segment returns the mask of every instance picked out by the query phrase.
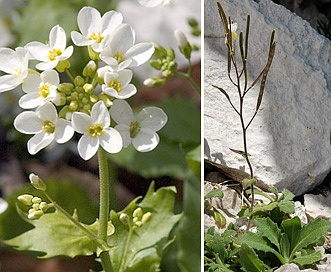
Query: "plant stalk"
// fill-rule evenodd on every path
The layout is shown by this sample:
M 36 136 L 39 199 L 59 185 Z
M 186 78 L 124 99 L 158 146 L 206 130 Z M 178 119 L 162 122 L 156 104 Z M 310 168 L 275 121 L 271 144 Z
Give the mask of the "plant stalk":
M 109 215 L 109 208 L 110 184 L 108 167 L 106 151 L 101 147 L 99 147 L 98 152 L 99 177 L 100 181 L 100 195 L 99 218 L 99 227 L 98 234 L 99 238 L 107 243 L 107 234 Z M 112 272 L 113 270 L 110 258 L 108 251 L 103 251 L 100 256 L 103 267 L 105 272 Z

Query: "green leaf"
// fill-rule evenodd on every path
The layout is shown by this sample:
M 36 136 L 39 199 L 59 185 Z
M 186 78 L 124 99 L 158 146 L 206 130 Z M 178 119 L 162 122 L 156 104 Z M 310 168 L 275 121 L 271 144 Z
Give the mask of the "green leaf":
M 41 253 L 39 257 L 44 258 L 48 258 L 63 255 L 74 257 L 80 255 L 91 255 L 96 252 L 100 252 L 100 250 L 107 250 L 110 248 L 102 241 L 97 239 L 97 228 L 98 223 L 96 222 L 91 225 L 83 225 L 95 235 L 95 236 L 88 235 L 80 228 L 69 220 L 66 216 L 61 213 L 56 211 L 56 212 L 43 215 L 39 220 L 29 220 L 34 227 L 34 228 L 12 239 L 4 241 L 7 245 L 15 247 L 19 250 L 40 252 Z
M 288 237 L 291 248 L 290 249 L 290 253 L 292 252 L 293 248 L 296 244 L 296 242 L 301 230 L 301 222 L 299 218 L 298 217 L 294 217 L 294 218 L 286 220 L 283 221 L 282 226 L 284 232 L 287 236 Z
M 268 252 L 276 254 L 278 253 L 270 246 L 270 244 L 267 239 L 266 239 L 261 235 L 257 233 L 250 232 L 246 232 L 238 237 L 235 242 L 240 245 L 244 243 L 245 243 L 250 247 L 255 248 L 253 249 L 259 250 L 264 252 Z
M 254 220 L 255 223 L 258 230 L 261 234 L 262 235 L 267 238 L 270 242 L 276 246 L 279 251 L 280 247 L 280 244 L 279 244 L 281 232 L 280 231 L 278 228 L 277 224 L 273 222 L 270 218 L 266 217 L 268 218 L 258 218 Z
M 331 223 L 330 221 L 319 218 L 317 220 L 311 221 L 306 225 L 303 226 L 297 239 L 295 245 L 293 245 L 293 248 L 291 256 L 293 258 L 294 254 L 298 251 L 307 246 L 316 242 L 320 239 L 320 237 L 324 235 L 330 230 L 331 230 Z
M 243 270 L 249 272 L 261 272 L 265 271 L 263 262 L 260 260 L 254 250 L 251 248 L 245 243 L 244 242 L 241 246 L 239 253 L 240 260 L 239 260 Z
M 110 216 L 116 231 L 107 241 L 111 247 L 109 253 L 111 258 L 114 271 L 120 271 L 121 263 L 123 259 L 122 271 L 141 271 L 144 267 L 146 272 L 151 271 L 155 271 L 155 267 L 159 266 L 163 248 L 167 243 L 167 239 L 171 230 L 183 215 L 174 215 L 173 211 L 175 200 L 175 187 L 163 187 L 154 192 L 154 183 L 152 183 L 149 188 L 147 193 L 143 200 L 139 203 L 139 197 L 132 201 L 123 211 L 119 212 L 111 211 Z M 135 229 L 132 236 L 126 252 L 126 245 L 129 234 L 129 227 L 121 222 L 119 218 L 123 212 L 132 218 L 133 211 L 139 206 L 144 213 L 151 212 L 151 216 L 149 220 L 140 227 Z
M 297 264 L 301 266 L 306 265 L 312 264 L 319 261 L 322 257 L 322 256 L 320 251 L 316 251 L 308 255 L 301 256 L 295 257 L 292 261 L 292 262 Z
M 282 233 L 280 240 L 280 252 L 283 257 L 285 262 L 281 262 L 283 263 L 281 264 L 288 263 L 291 251 L 291 245 L 288 236 L 287 237 L 286 233 Z
M 204 199 L 213 198 L 213 197 L 222 198 L 224 197 L 224 194 L 222 190 L 220 189 L 217 189 L 213 190 L 208 193 L 204 196 Z

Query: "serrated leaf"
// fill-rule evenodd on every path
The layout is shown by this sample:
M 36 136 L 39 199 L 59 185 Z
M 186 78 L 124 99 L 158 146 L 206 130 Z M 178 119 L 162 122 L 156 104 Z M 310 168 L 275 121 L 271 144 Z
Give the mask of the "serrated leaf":
M 276 223 L 274 223 L 271 219 L 267 217 L 268 218 L 256 218 L 254 221 L 259 232 L 265 237 L 273 244 L 277 247 L 278 251 L 280 248 L 280 244 L 279 244 L 281 232 L 278 227 Z
M 262 235 L 255 233 L 251 232 L 247 232 L 237 237 L 236 242 L 237 244 L 241 244 L 245 243 L 249 246 L 257 250 L 259 250 L 265 252 L 277 253 L 270 245 L 270 244 Z
M 208 193 L 204 196 L 204 199 L 213 198 L 213 197 L 222 198 L 224 197 L 224 192 L 220 189 L 216 189 L 214 190 L 213 190 Z
M 249 272 L 261 272 L 265 271 L 263 262 L 258 258 L 258 256 L 253 249 L 249 247 L 246 243 L 243 243 L 240 248 L 239 255 L 240 259 L 239 260 L 243 270 Z
M 322 256 L 320 251 L 316 251 L 308 255 L 300 256 L 296 257 L 291 261 L 301 266 L 306 265 L 312 264 L 319 261 L 322 257 Z
M 296 252 L 309 245 L 316 242 L 320 237 L 324 235 L 330 230 L 331 230 L 331 223 L 330 221 L 319 218 L 317 220 L 311 221 L 306 225 L 303 226 L 297 239 L 292 251 L 291 257 L 293 257 L 295 253 Z
M 154 267 L 156 262 L 160 263 L 161 257 L 161 251 L 155 249 L 162 247 L 161 240 L 165 246 L 169 234 L 174 225 L 178 222 L 182 215 L 175 215 L 173 211 L 175 200 L 175 187 L 163 187 L 154 192 L 154 183 L 152 183 L 144 199 L 139 203 L 139 198 L 134 199 L 122 212 L 110 211 L 111 220 L 116 230 L 114 234 L 107 240 L 111 247 L 109 252 L 114 271 L 120 271 L 121 263 L 124 257 L 126 261 L 123 265 L 123 270 L 134 268 L 137 272 L 144 268 L 146 272 L 151 271 L 155 271 Z M 151 216 L 149 220 L 139 228 L 135 229 L 129 244 L 128 251 L 124 254 L 126 242 L 129 234 L 129 228 L 120 221 L 119 217 L 121 213 L 125 213 L 130 216 L 137 207 L 141 207 L 144 213 L 151 212 Z M 149 261 L 151 266 L 145 264 Z
M 98 222 L 96 222 L 91 225 L 83 225 L 96 235 L 93 237 L 89 236 L 80 228 L 71 222 L 66 216 L 56 210 L 54 213 L 50 213 L 43 215 L 39 220 L 30 220 L 30 222 L 34 227 L 34 228 L 12 239 L 5 241 L 7 245 L 12 246 L 20 250 L 25 250 L 39 252 L 42 254 L 38 257 L 45 258 L 49 258 L 62 255 L 73 257 L 80 255 L 91 255 L 97 252 L 108 250 L 109 248 L 107 244 L 97 238 L 97 226 Z

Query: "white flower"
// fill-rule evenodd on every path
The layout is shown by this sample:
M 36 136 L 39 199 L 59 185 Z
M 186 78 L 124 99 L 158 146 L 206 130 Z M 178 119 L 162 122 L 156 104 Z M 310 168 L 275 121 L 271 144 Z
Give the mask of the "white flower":
M 66 34 L 63 28 L 58 25 L 52 28 L 49 35 L 49 43 L 45 44 L 40 42 L 34 41 L 27 44 L 26 47 L 30 53 L 31 57 L 42 62 L 37 64 L 36 68 L 40 70 L 49 70 L 54 68 L 58 65 L 59 61 L 63 61 L 67 59 L 72 55 L 73 51 L 73 46 L 66 47 Z
M 152 150 L 158 145 L 159 141 L 159 137 L 156 132 L 162 128 L 166 124 L 167 120 L 167 116 L 162 109 L 155 107 L 149 107 L 142 109 L 136 119 L 131 108 L 127 102 L 123 100 L 114 100 L 110 112 L 112 118 L 118 125 L 114 128 L 119 131 L 122 137 L 123 141 L 123 146 L 126 147 L 131 143 L 132 143 L 136 150 L 142 152 L 147 152 Z
M 122 24 L 114 33 L 108 45 L 100 54 L 100 59 L 113 68 L 113 70 L 121 70 L 130 67 L 135 67 L 147 62 L 154 52 L 154 47 L 152 43 L 145 42 L 134 45 L 135 41 L 135 34 L 131 26 L 127 24 Z
M 22 83 L 28 74 L 28 51 L 21 47 L 17 47 L 15 51 L 9 48 L 0 48 L 0 70 L 7 74 L 0 77 L 0 92 L 11 90 L 15 88 Z
M 166 5 L 170 3 L 170 0 L 138 0 L 139 3 L 144 6 L 149 7 L 155 7 L 161 5 Z
M 8 207 L 8 202 L 6 201 L 2 198 L 0 198 L 0 214 L 4 213 L 7 209 Z
M 14 127 L 20 132 L 26 134 L 35 134 L 28 142 L 28 150 L 30 154 L 34 155 L 42 149 L 49 145 L 54 140 L 58 143 L 64 143 L 68 141 L 73 137 L 74 131 L 71 126 L 69 121 L 59 118 L 55 107 L 51 102 L 46 102 L 46 103 L 38 107 L 35 112 L 31 111 L 27 111 L 23 112 L 16 117 L 14 121 Z
M 137 92 L 136 88 L 133 84 L 129 84 L 132 78 L 133 74 L 131 70 L 125 69 L 126 70 L 121 70 L 117 72 L 109 71 L 104 74 L 104 80 L 105 84 L 102 85 L 102 91 L 108 95 L 117 98 L 122 99 L 126 99 L 132 96 Z
M 29 109 L 37 107 L 43 104 L 48 101 L 53 101 L 59 98 L 59 93 L 57 92 L 57 88 L 60 82 L 59 76 L 57 72 L 53 70 L 46 70 L 39 75 L 37 74 L 29 74 L 23 82 L 22 87 L 23 90 L 26 94 L 20 98 L 19 103 L 20 107 L 25 109 Z
M 118 131 L 113 128 L 109 127 L 111 119 L 108 111 L 105 105 L 101 100 L 92 106 L 90 116 L 84 113 L 78 112 L 74 112 L 72 115 L 72 125 L 75 130 L 79 133 L 83 134 L 78 143 L 78 151 L 81 157 L 85 160 L 90 159 L 97 151 L 100 144 L 108 153 L 118 153 L 122 148 L 122 140 L 121 136 Z
M 104 48 L 110 36 L 118 26 L 122 24 L 123 19 L 122 15 L 118 12 L 114 11 L 110 11 L 106 13 L 101 17 L 99 11 L 94 8 L 90 7 L 83 7 L 78 14 L 77 20 L 78 26 L 81 32 L 73 31 L 71 33 L 71 38 L 75 45 L 80 46 L 84 46 L 91 45 L 94 51 L 99 52 Z

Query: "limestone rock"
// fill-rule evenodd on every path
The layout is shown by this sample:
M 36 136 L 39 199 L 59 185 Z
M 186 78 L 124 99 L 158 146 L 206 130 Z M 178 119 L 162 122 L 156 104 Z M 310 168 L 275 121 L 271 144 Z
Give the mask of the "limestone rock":
M 304 197 L 304 202 L 307 214 L 310 219 L 315 219 L 319 217 L 323 218 L 327 220 L 331 220 L 331 196 L 330 194 L 327 198 L 322 195 L 305 194 Z
M 331 61 L 330 57 L 331 47 L 330 41 L 316 32 L 308 23 L 285 8 L 270 1 L 262 0 L 258 3 L 250 1 L 221 0 L 222 5 L 228 16 L 238 24 L 238 31 L 245 31 L 247 14 L 251 16 L 248 60 L 249 82 L 253 81 L 266 64 L 269 41 L 272 30 L 276 30 L 275 39 L 277 43 L 275 56 L 267 80 L 262 104 L 259 112 L 248 130 L 248 150 L 254 170 L 255 177 L 263 182 L 265 186 L 275 185 L 280 190 L 286 188 L 298 195 L 308 191 L 321 183 L 331 168 L 330 132 L 331 128 Z M 243 150 L 242 134 L 239 117 L 233 110 L 224 95 L 211 85 L 216 85 L 226 89 L 233 102 L 237 106 L 237 93 L 227 76 L 227 51 L 216 3 L 218 1 L 205 1 L 205 71 L 204 122 L 205 144 L 210 153 L 204 155 L 212 161 L 249 172 L 245 160 L 242 156 L 232 152 L 229 148 Z M 245 97 L 245 115 L 247 120 L 255 110 L 258 88 L 253 88 Z

